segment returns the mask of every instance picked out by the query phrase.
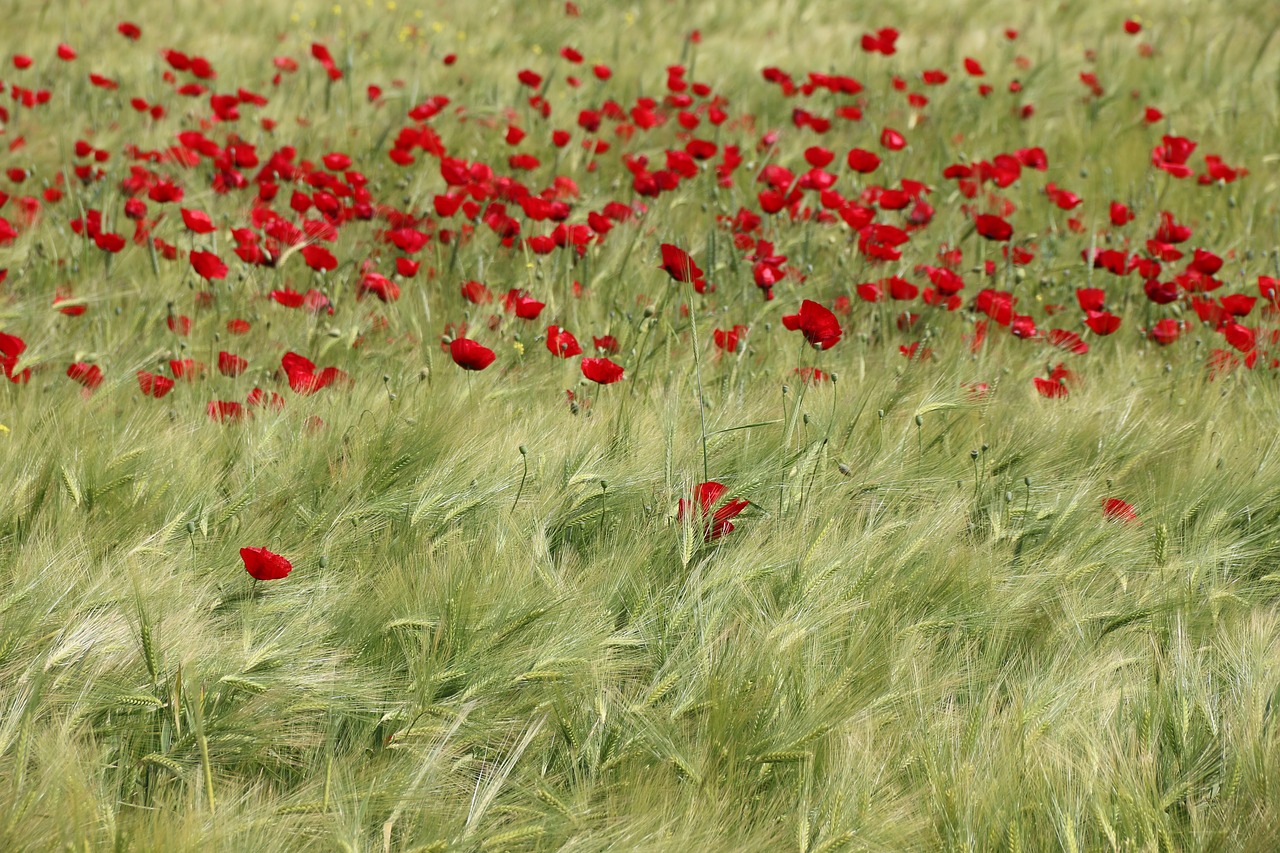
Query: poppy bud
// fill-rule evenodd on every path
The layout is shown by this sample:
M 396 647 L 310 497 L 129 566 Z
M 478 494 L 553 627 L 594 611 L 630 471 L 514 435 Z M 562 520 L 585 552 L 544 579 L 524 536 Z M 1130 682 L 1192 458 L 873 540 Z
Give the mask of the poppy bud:
M 1025 476 L 1024 479 L 1024 485 L 1028 488 L 1030 488 L 1031 484 L 1031 479 L 1029 476 Z
M 922 427 L 923 423 L 923 418 L 921 415 L 917 414 L 914 419 L 915 423 L 917 427 Z
M 327 556 L 321 555 L 318 562 L 319 567 L 323 569 L 327 567 L 329 561 Z
M 519 453 L 523 456 L 527 456 L 527 450 L 526 446 L 522 444 L 518 447 Z
M 1005 497 L 1006 503 L 1011 503 L 1013 499 L 1013 495 L 1011 491 L 1005 491 Z
M 837 464 L 837 467 L 841 474 L 845 476 L 850 476 L 852 472 L 850 467 L 842 462 Z
M 976 461 L 979 455 L 979 451 L 975 449 L 970 451 L 970 455 L 972 460 Z
M 188 535 L 194 535 L 196 528 L 196 524 L 194 520 L 191 520 L 186 523 L 186 528 Z

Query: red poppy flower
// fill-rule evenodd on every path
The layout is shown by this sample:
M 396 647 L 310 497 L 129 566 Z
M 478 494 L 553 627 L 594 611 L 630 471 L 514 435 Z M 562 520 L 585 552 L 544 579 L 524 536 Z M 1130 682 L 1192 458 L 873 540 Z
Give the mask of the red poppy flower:
M 197 274 L 209 281 L 225 279 L 228 271 L 227 266 L 215 253 L 195 250 L 190 253 L 190 264 Z
M 849 150 L 847 157 L 847 164 L 850 169 L 862 174 L 874 172 L 881 163 L 880 157 L 875 153 L 859 148 Z
M 357 290 L 357 298 L 361 299 L 367 294 L 371 293 L 384 303 L 394 302 L 399 299 L 401 292 L 400 286 L 385 276 L 375 272 L 369 272 L 364 274 L 360 280 Z
M 1119 227 L 1124 225 L 1131 221 L 1135 218 L 1135 214 L 1125 205 L 1119 202 L 1114 201 L 1110 203 L 1109 212 L 1109 218 L 1113 225 Z
M 813 347 L 820 350 L 829 349 L 841 340 L 842 330 L 833 312 L 817 303 L 807 299 L 802 302 L 800 310 L 797 314 L 783 316 L 782 321 L 785 328 L 792 331 L 799 330 Z
M 190 358 L 178 360 L 170 360 L 169 364 L 175 379 L 183 379 L 189 382 L 195 382 L 203 373 L 205 365 Z
M 1183 330 L 1180 322 L 1171 318 L 1164 318 L 1155 323 L 1148 333 L 1148 338 L 1161 345 L 1168 345 L 1177 340 Z
M 717 506 L 728 491 L 727 487 L 716 481 L 702 483 L 695 487 L 693 494 L 697 504 L 698 519 L 704 525 L 704 538 L 709 541 L 731 532 L 735 528 L 730 520 L 738 515 L 749 505 L 749 501 L 743 499 L 731 500 Z M 694 510 L 694 502 L 681 498 L 678 505 L 678 518 L 682 520 Z
M 887 56 L 892 55 L 896 52 L 896 41 L 900 32 L 894 28 L 883 28 L 872 34 L 864 34 L 861 38 L 861 48 L 868 53 L 880 53 Z
M 582 350 L 577 340 L 569 331 L 561 329 L 557 326 L 552 325 L 547 328 L 546 344 L 549 351 L 562 358 L 567 358 L 581 354 Z
M 83 386 L 90 391 L 96 389 L 103 382 L 103 372 L 99 366 L 77 361 L 68 367 L 66 375 Z
M 450 354 L 456 364 L 466 370 L 478 371 L 487 368 L 496 358 L 494 351 L 475 341 L 465 338 L 455 338 L 450 344 Z
M 731 330 L 714 329 L 713 334 L 713 340 L 716 347 L 726 352 L 732 353 L 737 351 L 741 341 L 747 333 L 747 327 L 741 324 L 733 326 Z
M 1138 517 L 1134 507 L 1130 504 L 1118 498 L 1108 498 L 1103 500 L 1103 514 L 1106 519 L 1127 522 L 1138 522 Z
M 613 335 L 605 335 L 603 336 L 593 336 L 593 344 L 597 352 L 601 352 L 607 354 L 615 354 L 619 351 L 620 347 L 618 340 Z
M 213 420 L 221 423 L 242 421 L 246 415 L 246 410 L 241 403 L 234 401 L 210 401 L 207 406 L 207 414 Z
M 28 382 L 30 377 L 30 368 L 15 373 L 18 358 L 26 349 L 26 343 L 17 336 L 0 333 L 0 368 L 11 382 L 16 384 Z
M 317 372 L 315 363 L 297 353 L 289 351 L 281 358 L 281 364 L 291 389 L 300 394 L 309 395 L 346 377 L 344 372 L 334 367 L 327 367 Z
M 285 578 L 293 568 L 289 560 L 262 547 L 240 549 L 240 554 L 244 563 L 246 571 L 256 580 L 273 580 Z
M 1033 379 L 1037 392 L 1042 396 L 1049 398 L 1063 398 L 1068 396 L 1069 391 L 1066 385 L 1059 380 L 1051 378 L 1036 377 Z
M 506 310 L 515 313 L 518 318 L 529 320 L 536 319 L 544 308 L 545 304 L 533 298 L 524 291 L 517 289 L 511 289 L 503 299 Z
M 662 263 L 659 267 L 669 273 L 672 279 L 679 282 L 692 283 L 702 280 L 705 274 L 686 251 L 674 245 L 665 243 L 660 246 L 662 257 Z
M 995 241 L 1007 241 L 1011 238 L 1013 231 L 1012 226 L 1005 220 L 998 216 L 986 214 L 980 214 L 975 217 L 975 225 L 979 234 L 987 239 Z
M 206 234 L 211 233 L 217 230 L 209 215 L 202 211 L 181 208 L 180 212 L 185 225 L 188 230 L 197 234 Z
M 78 316 L 82 315 L 86 312 L 87 307 L 82 301 L 78 302 L 75 301 L 69 286 L 61 286 L 56 289 L 53 304 L 61 314 L 72 316 Z M 72 304 L 63 304 L 68 302 Z
M 881 145 L 890 150 L 897 151 L 903 149 L 907 143 L 905 137 L 899 132 L 891 128 L 885 127 L 882 132 L 880 139 Z
M 235 377 L 241 375 L 248 367 L 248 361 L 242 357 L 225 351 L 219 352 L 218 363 L 219 371 L 224 375 L 230 377 Z
M 1232 320 L 1226 323 L 1223 328 L 1224 337 L 1231 346 L 1241 352 L 1247 353 L 1255 349 L 1256 343 L 1256 334 L 1254 330 Z
M 269 396 L 260 388 L 255 388 L 246 396 L 246 401 L 248 405 L 255 406 L 268 407 L 276 411 L 282 411 L 285 405 L 285 399 L 280 395 L 272 391 Z
M 460 290 L 464 299 L 474 304 L 486 304 L 493 302 L 493 295 L 489 288 L 481 282 L 475 281 L 467 281 L 461 285 Z
M 145 371 L 138 371 L 136 375 L 142 395 L 159 399 L 163 397 L 173 389 L 175 383 L 172 379 Z
M 269 298 L 285 307 L 292 308 L 302 307 L 304 299 L 303 294 L 289 288 L 281 290 L 274 290 L 270 292 Z
M 621 379 L 624 373 L 624 368 L 605 357 L 583 358 L 581 362 L 581 371 L 586 378 L 599 384 L 611 384 Z
M 335 270 L 337 266 L 337 259 L 332 253 L 323 247 L 315 244 L 310 244 L 303 247 L 300 252 L 307 266 L 314 270 L 323 272 Z
M 1121 318 L 1106 311 L 1089 310 L 1087 314 L 1086 325 L 1096 334 L 1103 336 L 1109 335 L 1115 332 L 1121 324 Z
M 229 321 L 226 325 L 227 330 L 231 334 L 239 335 L 247 333 L 251 329 L 251 324 L 247 321 L 237 318 Z
M 1184 178 L 1193 174 L 1193 170 L 1185 163 L 1197 146 L 1196 142 L 1184 137 L 1166 135 L 1162 137 L 1163 144 L 1154 148 L 1152 152 L 1152 164 L 1177 178 Z

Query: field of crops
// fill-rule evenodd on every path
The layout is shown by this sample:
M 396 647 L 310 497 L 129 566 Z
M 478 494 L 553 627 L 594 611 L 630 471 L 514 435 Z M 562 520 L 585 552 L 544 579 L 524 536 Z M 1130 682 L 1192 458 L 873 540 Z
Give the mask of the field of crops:
M 420 851 L 1272 850 L 1280 843 L 1280 6 L 1161 3 L 951 4 L 608 2 L 58 2 L 12 8 L 0 37 L 0 685 L 0 850 Z

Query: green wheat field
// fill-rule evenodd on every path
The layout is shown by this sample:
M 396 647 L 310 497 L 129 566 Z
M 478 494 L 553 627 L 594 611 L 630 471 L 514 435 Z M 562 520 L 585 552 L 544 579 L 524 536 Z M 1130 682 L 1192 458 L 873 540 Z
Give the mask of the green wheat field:
M 11 2 L 0 35 L 0 850 L 9 851 L 1264 851 L 1280 849 L 1280 10 L 1272 3 L 776 2 L 284 2 Z M 289 562 L 287 577 L 254 579 L 270 554 Z

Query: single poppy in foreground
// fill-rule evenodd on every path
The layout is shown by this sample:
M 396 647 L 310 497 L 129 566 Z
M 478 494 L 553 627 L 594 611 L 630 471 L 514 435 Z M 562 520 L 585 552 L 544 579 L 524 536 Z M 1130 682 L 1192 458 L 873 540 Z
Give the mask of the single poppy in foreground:
M 717 505 L 728 491 L 727 487 L 717 482 L 709 481 L 696 486 L 693 493 L 698 505 L 698 515 L 705 528 L 704 538 L 709 541 L 731 532 L 735 527 L 730 520 L 738 515 L 750 502 L 744 499 L 730 500 L 717 507 Z M 693 510 L 693 503 L 683 498 L 678 503 L 678 518 L 682 520 Z
M 607 358 L 600 357 L 598 358 L 582 358 L 581 363 L 581 371 L 586 378 L 599 384 L 611 384 L 621 379 L 624 373 L 624 368 Z
M 285 578 L 293 568 L 289 560 L 263 547 L 240 548 L 240 554 L 244 563 L 246 571 L 256 580 L 273 580 Z
M 496 358 L 494 351 L 475 341 L 465 338 L 455 338 L 449 345 L 451 357 L 457 365 L 466 370 L 477 371 L 487 368 Z

